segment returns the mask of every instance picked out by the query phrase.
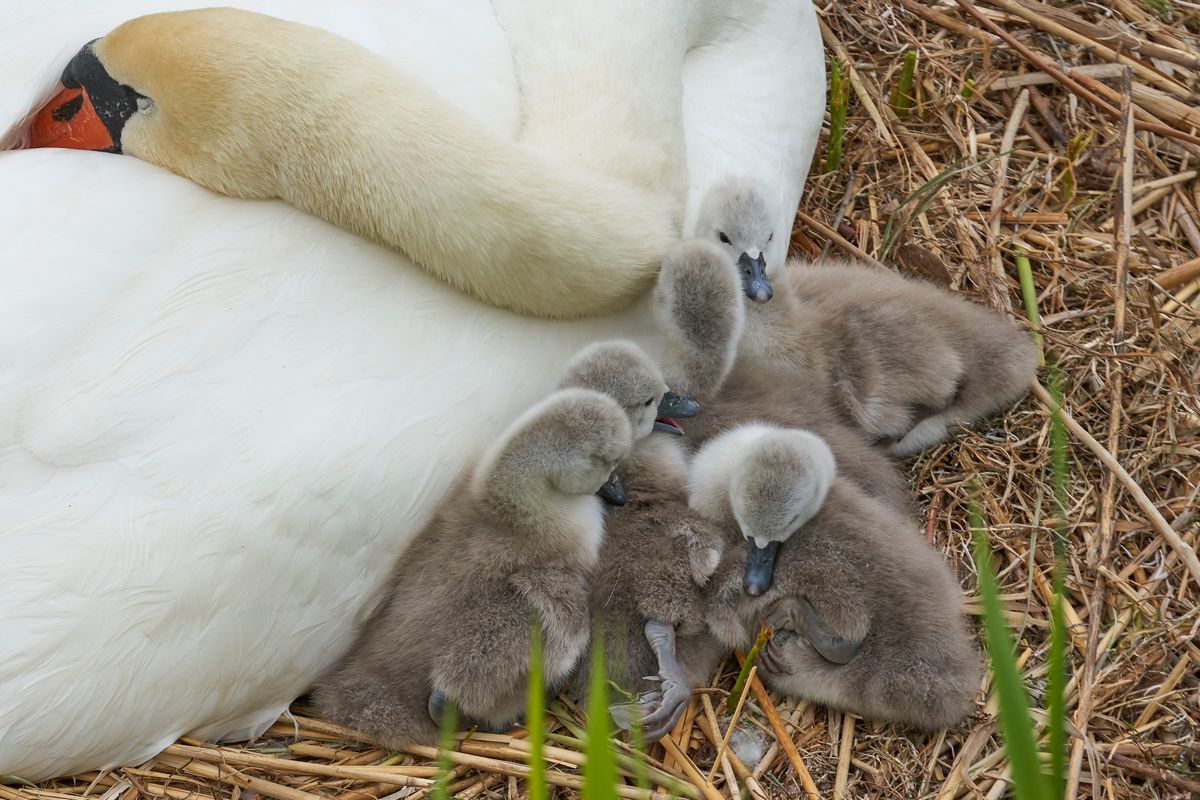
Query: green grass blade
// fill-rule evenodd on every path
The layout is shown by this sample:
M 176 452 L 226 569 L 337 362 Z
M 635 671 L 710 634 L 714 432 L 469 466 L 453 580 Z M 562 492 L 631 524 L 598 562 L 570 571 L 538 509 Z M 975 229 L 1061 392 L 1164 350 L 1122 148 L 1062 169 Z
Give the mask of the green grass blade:
M 899 118 L 903 119 L 907 117 L 913 106 L 915 97 L 914 89 L 917 54 L 915 50 L 907 50 L 904 55 L 904 60 L 899 80 L 893 89 L 890 100 L 890 104 Z
M 841 62 L 836 58 L 832 58 L 830 65 L 830 131 L 825 166 L 825 172 L 834 171 L 840 167 L 849 97 L 849 86 L 843 76 Z
M 530 769 L 527 785 L 527 800 L 547 800 L 546 767 L 544 757 L 545 733 L 545 697 L 542 650 L 542 630 L 540 625 L 535 623 L 531 628 L 530 665 L 527 693 L 526 724 L 530 749 L 528 764 Z
M 760 632 L 743 662 L 738 676 L 731 690 L 726 699 L 726 712 L 732 714 L 735 709 L 742 694 L 751 669 L 760 652 L 774 632 L 767 628 Z
M 1000 729 L 1010 765 L 1014 795 L 1018 800 L 1048 800 L 1035 739 L 1035 727 L 1022 679 L 1017 667 L 1011 639 L 1001 605 L 987 540 L 978 506 L 972 502 L 970 514 L 980 594 L 983 602 L 985 635 L 999 706 Z
M 1066 493 L 1067 473 L 1066 432 L 1061 413 L 1062 401 L 1061 376 L 1057 366 L 1052 364 L 1048 376 L 1048 388 L 1054 403 L 1051 418 L 1051 473 L 1055 506 L 1055 515 L 1053 592 L 1054 604 L 1051 610 L 1051 639 L 1047 685 L 1048 703 L 1048 746 L 1050 762 L 1050 798 L 1062 797 L 1065 786 L 1066 742 L 1065 736 L 1067 672 L 1066 665 L 1066 631 L 1063 606 L 1065 594 L 1066 550 Z
M 1037 303 L 1037 295 L 1033 280 L 1031 264 L 1026 251 L 1022 248 L 1017 248 L 1018 254 L 1015 258 L 1026 314 L 1033 328 L 1033 337 L 1038 349 L 1038 364 L 1040 368 L 1045 366 L 1043 339 L 1040 332 L 1041 326 L 1040 314 Z
M 449 786 L 452 764 L 449 753 L 455 748 L 455 737 L 457 726 L 457 708 L 454 702 L 447 699 L 444 705 L 440 726 L 439 749 L 437 759 L 437 771 L 434 785 L 430 794 L 431 800 L 449 800 Z
M 1061 372 L 1057 365 L 1052 363 L 1047 374 L 1047 386 L 1053 402 L 1050 432 L 1051 454 L 1051 466 L 1055 507 L 1055 515 L 1058 522 L 1056 529 L 1058 536 L 1055 541 L 1056 553 L 1060 549 L 1065 550 L 1065 523 L 1067 512 L 1066 481 L 1068 472 L 1067 457 L 1066 430 L 1061 411 L 1063 402 L 1063 395 L 1061 385 Z
M 1048 797 L 1061 799 L 1065 785 L 1065 737 L 1066 671 L 1065 667 L 1066 635 L 1063 608 L 1063 561 L 1056 559 L 1053 581 L 1053 593 L 1054 605 L 1051 610 L 1051 641 L 1048 666 L 1047 693 L 1048 745 L 1050 768 L 1050 789 Z
M 614 752 L 609 736 L 608 711 L 608 684 L 605 665 L 603 634 L 598 630 L 592 640 L 586 727 L 585 763 L 583 769 L 582 800 L 615 800 L 617 777 Z

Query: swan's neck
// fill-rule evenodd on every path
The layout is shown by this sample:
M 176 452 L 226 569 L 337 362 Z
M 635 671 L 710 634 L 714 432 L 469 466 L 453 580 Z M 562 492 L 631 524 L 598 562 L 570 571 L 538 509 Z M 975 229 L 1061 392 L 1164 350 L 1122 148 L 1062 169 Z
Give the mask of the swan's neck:
M 233 196 L 282 199 L 325 220 L 403 253 L 446 282 L 489 303 L 535 316 L 575 318 L 625 308 L 649 287 L 668 242 L 678 235 L 678 196 L 668 198 L 549 153 L 505 139 L 425 85 L 369 51 L 324 31 L 297 26 L 288 29 L 286 68 L 237 82 L 230 95 L 212 99 L 214 119 L 186 130 L 186 136 L 154 136 L 148 127 L 141 143 L 127 125 L 129 152 L 182 174 L 207 187 Z M 588 147 L 642 132 L 624 118 L 596 127 Z M 214 57 L 213 71 L 232 70 Z

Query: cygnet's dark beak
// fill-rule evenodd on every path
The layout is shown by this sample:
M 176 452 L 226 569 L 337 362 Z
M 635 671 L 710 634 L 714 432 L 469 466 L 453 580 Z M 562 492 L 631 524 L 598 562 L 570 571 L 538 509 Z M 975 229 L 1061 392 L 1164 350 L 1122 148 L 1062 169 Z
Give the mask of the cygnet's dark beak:
M 627 495 L 618 471 L 614 470 L 606 483 L 602 485 L 596 494 L 608 504 L 616 506 L 624 506 L 627 501 Z
M 781 542 L 769 542 L 764 548 L 759 548 L 753 540 L 747 539 L 748 554 L 746 559 L 743 582 L 743 587 L 747 594 L 757 597 L 763 594 L 772 586 L 773 572 Z
M 664 395 L 657 409 L 657 417 L 653 426 L 655 430 L 660 430 L 682 436 L 684 430 L 673 420 L 694 417 L 699 413 L 699 404 L 693 399 L 668 391 Z
M 757 303 L 765 303 L 772 299 L 773 291 L 766 274 L 765 256 L 760 252 L 757 257 L 753 259 L 746 253 L 742 253 L 738 260 L 738 266 L 742 279 L 743 288 L 747 297 Z
M 68 63 L 61 76 L 61 90 L 34 114 L 28 129 L 28 148 L 53 147 L 121 153 L 121 134 L 126 121 L 137 111 L 140 94 L 128 86 L 117 83 L 107 72 L 92 49 L 93 41 L 84 46 Z

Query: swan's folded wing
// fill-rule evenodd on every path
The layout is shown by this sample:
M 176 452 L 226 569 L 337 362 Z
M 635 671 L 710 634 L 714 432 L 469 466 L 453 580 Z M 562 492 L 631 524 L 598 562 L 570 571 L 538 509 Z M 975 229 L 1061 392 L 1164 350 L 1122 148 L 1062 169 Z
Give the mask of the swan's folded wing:
M 584 342 L 615 333 L 637 335 L 634 319 L 568 324 L 533 322 L 472 302 L 394 255 L 279 203 L 231 201 L 137 160 L 96 153 L 43 150 L 0 154 L 0 183 L 26 187 L 21 193 L 0 195 L 0 216 L 8 225 L 0 287 L 0 636 L 0 773 L 36 778 L 132 761 L 171 738 L 198 728 L 211 733 L 299 694 L 348 647 L 357 620 L 390 569 L 392 557 L 425 520 L 459 470 L 519 412 L 551 389 L 565 360 Z M 112 202 L 80 207 L 106 195 Z

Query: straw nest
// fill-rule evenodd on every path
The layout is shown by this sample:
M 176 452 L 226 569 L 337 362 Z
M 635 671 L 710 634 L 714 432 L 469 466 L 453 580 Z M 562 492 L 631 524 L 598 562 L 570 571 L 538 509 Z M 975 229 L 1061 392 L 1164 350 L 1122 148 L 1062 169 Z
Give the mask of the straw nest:
M 878 259 L 1025 318 L 1015 261 L 1023 249 L 1030 259 L 1047 354 L 1061 365 L 1070 444 L 1067 528 L 1069 655 L 1068 793 L 1094 797 L 1184 797 L 1200 791 L 1200 600 L 1195 509 L 1200 478 L 1200 406 L 1195 389 L 1200 361 L 1200 108 L 1192 104 L 1200 67 L 1198 6 L 1178 0 L 1112 0 L 1111 8 L 1080 2 L 1050 9 L 1035 0 L 893 0 L 841 0 L 820 11 L 826 46 L 847 79 L 849 102 L 841 168 L 825 172 L 823 139 L 793 236 L 794 253 Z M 732 749 L 716 755 L 730 721 L 720 710 L 738 668 L 733 658 L 694 702 L 671 739 L 653 748 L 652 783 L 665 787 L 670 772 L 697 798 L 770 797 L 1003 797 L 1007 772 L 986 680 L 972 717 L 950 730 L 928 737 L 770 695 L 753 679 L 736 726 L 765 740 L 745 764 Z M 1027 688 L 1038 706 L 1046 669 L 1054 507 L 1050 498 L 1047 395 L 1037 390 L 1001 419 L 920 456 L 908 465 L 925 532 L 957 567 L 971 614 L 980 612 L 966 520 L 973 484 L 978 490 Z M 146 765 L 29 786 L 0 786 L 0 800 L 271 797 L 280 800 L 422 798 L 429 792 L 434 750 L 385 753 L 295 709 L 258 741 L 228 749 L 185 740 Z M 472 736 L 456 752 L 451 790 L 459 797 L 521 797 L 524 742 L 514 737 Z M 577 794 L 581 748 L 568 737 L 550 742 L 551 782 L 562 797 Z M 908 50 L 917 52 L 912 111 L 899 116 L 891 104 Z

